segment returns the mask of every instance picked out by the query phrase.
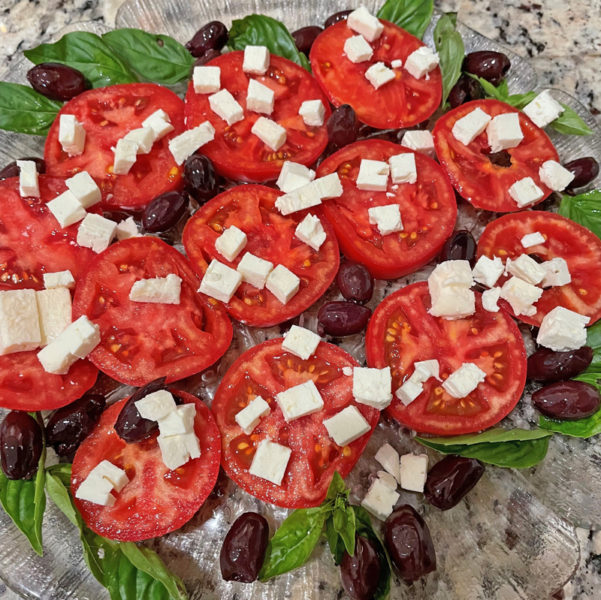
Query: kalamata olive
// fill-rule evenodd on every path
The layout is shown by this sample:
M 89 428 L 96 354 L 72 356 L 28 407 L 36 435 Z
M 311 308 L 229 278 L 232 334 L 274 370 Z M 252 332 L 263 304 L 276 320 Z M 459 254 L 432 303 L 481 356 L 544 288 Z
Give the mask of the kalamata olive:
M 255 581 L 262 566 L 268 541 L 269 527 L 265 518 L 260 514 L 253 512 L 247 512 L 238 517 L 228 532 L 223 543 L 220 554 L 220 566 L 222 578 L 227 581 L 235 581 L 247 583 Z
M 472 100 L 480 99 L 484 97 L 484 92 L 479 82 L 468 75 L 462 74 L 449 93 L 448 100 L 451 108 L 455 108 L 460 105 Z
M 360 332 L 366 327 L 372 312 L 368 307 L 345 301 L 333 301 L 325 304 L 321 307 L 318 313 L 318 333 L 322 336 L 326 334 L 334 336 L 345 336 Z
M 27 72 L 27 78 L 31 86 L 39 93 L 51 99 L 61 101 L 67 101 L 82 93 L 89 87 L 82 73 L 74 68 L 64 65 L 56 63 L 42 63 L 35 66 Z
M 497 152 L 486 154 L 491 163 L 497 166 L 506 168 L 511 166 L 511 156 L 506 150 L 502 150 Z
M 567 191 L 572 190 L 586 185 L 595 179 L 599 173 L 599 164 L 595 158 L 591 157 L 583 157 L 569 162 L 563 166 L 571 172 L 576 176 L 567 187 Z
M 198 30 L 191 39 L 185 46 L 194 57 L 200 57 L 209 50 L 220 50 L 224 47 L 228 40 L 228 31 L 225 25 L 219 21 L 211 21 Z
M 349 260 L 343 260 L 340 265 L 337 275 L 336 281 L 341 293 L 347 300 L 362 304 L 367 303 L 372 297 L 374 285 L 374 280 L 367 268 L 363 265 Z
M 160 195 L 152 200 L 145 209 L 142 218 L 142 227 L 145 233 L 149 233 L 163 232 L 174 226 L 186 212 L 189 200 L 186 193 L 179 191 L 171 191 Z
M 380 573 L 381 569 L 379 557 L 374 543 L 368 538 L 361 536 L 356 536 L 355 541 L 355 552 L 352 556 L 345 552 L 344 556 L 340 565 L 342 584 L 349 597 L 353 600 L 372 600 L 379 583 Z
M 473 52 L 466 55 L 463 64 L 463 70 L 486 80 L 496 86 L 500 84 L 509 69 L 511 65 L 509 58 L 504 54 L 499 52 L 487 50 Z
M 70 404 L 55 411 L 47 422 L 45 430 L 47 443 L 53 447 L 59 456 L 72 456 L 78 447 L 91 431 L 99 419 L 106 404 L 104 396 L 100 394 L 87 394 Z
M 346 20 L 349 14 L 354 11 L 350 10 L 345 10 L 337 12 L 331 15 L 325 20 L 324 25 L 324 29 L 342 20 Z
M 561 420 L 575 420 L 588 417 L 597 412 L 601 403 L 601 397 L 598 390 L 592 385 L 580 381 L 568 380 L 550 384 L 538 390 L 531 395 L 534 407 L 549 418 Z
M 20 170 L 17 165 L 17 161 L 13 161 L 5 166 L 0 172 L 0 180 L 12 177 L 19 177 Z M 35 157 L 26 157 L 18 159 L 20 161 L 31 161 L 35 162 L 36 166 L 36 171 L 40 174 L 45 174 L 45 162 L 43 159 Z
M 205 155 L 199 153 L 195 153 L 186 159 L 184 166 L 184 180 L 186 189 L 190 195 L 194 197 L 201 205 L 213 197 L 218 193 L 221 180 L 214 168 L 212 161 Z
M 328 151 L 333 152 L 357 140 L 359 125 L 355 112 L 350 105 L 344 104 L 335 109 L 330 116 L 327 122 L 327 130 L 329 142 Z
M 297 49 L 307 55 L 309 52 L 316 38 L 323 30 L 323 28 L 316 26 L 308 26 L 299 29 L 292 33 Z
M 591 347 L 583 345 L 580 349 L 561 352 L 557 352 L 547 348 L 541 348 L 528 357 L 527 370 L 527 375 L 529 379 L 540 381 L 553 382 L 571 378 L 577 375 L 586 369 L 591 362 L 593 357 L 593 351 Z
M 476 244 L 474 237 L 468 230 L 459 230 L 454 232 L 446 241 L 441 251 L 440 256 L 440 261 L 455 260 L 468 260 L 473 268 L 475 262 Z
M 13 411 L 8 413 L 0 426 L 0 463 L 3 471 L 8 479 L 29 479 L 36 473 L 43 448 L 43 439 L 41 427 L 35 419 L 25 412 Z
M 436 570 L 436 559 L 434 547 L 428 527 L 420 515 L 410 505 L 403 505 L 395 510 L 387 519 L 385 523 L 385 542 L 391 558 L 397 568 L 402 579 L 407 583 L 411 583 L 427 574 Z
M 221 51 L 213 49 L 209 49 L 203 54 L 194 61 L 194 67 L 198 66 L 202 66 L 206 64 L 215 58 L 221 55 Z
M 449 455 L 438 462 L 430 469 L 426 481 L 424 494 L 427 501 L 434 506 L 442 510 L 447 510 L 455 506 L 476 484 L 484 473 L 484 465 L 475 459 Z

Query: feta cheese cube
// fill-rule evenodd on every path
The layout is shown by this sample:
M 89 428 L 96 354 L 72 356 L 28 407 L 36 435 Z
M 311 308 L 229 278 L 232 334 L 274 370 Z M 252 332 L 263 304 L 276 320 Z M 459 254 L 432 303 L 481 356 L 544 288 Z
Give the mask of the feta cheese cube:
M 428 311 L 434 316 L 443 317 L 447 319 L 456 319 L 471 315 L 475 312 L 475 295 L 470 289 L 472 282 L 472 272 L 468 261 L 453 260 L 439 263 L 428 278 L 428 286 L 431 299 L 431 307 Z
M 70 190 L 67 190 L 46 204 L 47 209 L 51 212 L 58 222 L 61 227 L 65 228 L 83 219 L 86 215 L 86 211 Z
M 390 444 L 386 443 L 381 446 L 374 457 L 376 461 L 380 463 L 383 468 L 396 479 L 397 482 L 400 481 L 400 461 L 398 453 Z
M 117 175 L 124 175 L 128 174 L 130 170 L 135 163 L 137 158 L 138 148 L 138 144 L 129 140 L 121 138 L 117 143 L 113 150 L 114 154 L 113 173 Z
M 532 305 L 541 297 L 543 290 L 514 276 L 507 280 L 502 286 L 500 296 L 510 304 L 513 311 L 516 315 L 523 314 L 527 316 L 531 316 L 535 314 L 537 309 Z
M 322 409 L 324 405 L 323 400 L 313 380 L 309 380 L 305 382 L 287 389 L 275 395 L 276 400 L 283 414 L 285 421 L 289 422 L 301 417 L 312 414 Z
M 386 408 L 390 403 L 392 399 L 391 387 L 392 383 L 390 367 L 386 367 L 381 369 L 354 367 L 353 374 L 353 396 L 357 402 L 371 406 L 379 410 Z
M 246 245 L 247 243 L 247 235 L 237 227 L 232 225 L 224 230 L 222 234 L 215 240 L 215 249 L 231 263 Z
M 250 79 L 247 91 L 246 106 L 247 109 L 255 112 L 269 115 L 273 112 L 275 96 L 274 91 L 270 88 L 253 79 Z
M 242 281 L 242 277 L 240 273 L 217 260 L 213 259 L 210 264 L 205 273 L 198 291 L 212 297 L 225 303 L 229 302 Z
M 249 470 L 250 474 L 266 480 L 276 485 L 280 486 L 284 477 L 291 454 L 291 449 L 267 439 L 263 439 L 258 445 Z
M 442 387 L 446 390 L 449 395 L 457 399 L 466 397 L 476 389 L 479 384 L 485 380 L 486 373 L 475 364 L 467 362 L 463 364 L 456 370 L 442 383 Z
M 243 72 L 258 75 L 262 75 L 266 73 L 269 67 L 270 61 L 270 53 L 267 47 L 263 46 L 247 45 L 244 50 L 243 67 Z
M 554 99 L 549 90 L 545 90 L 539 94 L 528 104 L 523 108 L 523 112 L 539 127 L 543 128 L 560 116 L 565 110 L 561 104 Z
M 263 117 L 259 117 L 252 127 L 250 131 L 274 151 L 276 151 L 285 143 L 287 135 L 286 129 L 274 121 Z
M 70 178 L 66 179 L 65 183 L 67 187 L 77 199 L 82 206 L 87 209 L 101 201 L 101 192 L 98 186 L 92 177 L 86 171 L 82 171 Z
M 538 201 L 543 198 L 544 193 L 535 183 L 531 177 L 527 177 L 517 181 L 509 188 L 508 192 L 510 196 L 517 204 L 521 208 Z
M 501 288 L 495 288 L 487 290 L 482 293 L 482 306 L 484 310 L 491 312 L 498 312 L 499 308 L 497 304 L 500 297 L 501 292 Z
M 396 77 L 395 71 L 386 67 L 385 63 L 381 62 L 378 62 L 373 64 L 366 70 L 365 75 L 366 78 L 376 90 L 378 89 L 387 83 L 395 79 Z
M 589 323 L 590 318 L 560 306 L 558 306 L 545 315 L 541 323 L 537 337 L 537 343 L 554 351 L 564 351 L 575 350 L 586 344 L 587 337 L 586 332 L 585 325 Z
M 431 359 L 427 360 L 414 362 L 414 372 L 412 376 L 422 383 L 431 378 L 440 379 L 439 373 L 440 369 L 440 365 L 438 359 Z
M 407 152 L 390 157 L 389 160 L 391 179 L 394 184 L 403 183 L 415 183 L 417 179 L 417 175 L 415 159 L 415 154 Z
M 282 191 L 286 193 L 289 193 L 310 183 L 314 180 L 316 172 L 301 164 L 289 161 L 285 161 L 282 166 L 279 176 L 276 182 L 277 187 Z
M 410 377 L 396 390 L 395 395 L 402 403 L 403 405 L 407 406 L 417 398 L 423 391 L 423 384 L 417 381 L 412 377 Z
M 321 204 L 321 198 L 317 188 L 312 185 L 315 181 L 311 183 L 281 196 L 276 199 L 275 205 L 281 214 L 285 216 Z
M 117 226 L 115 222 L 93 213 L 88 213 L 79 226 L 77 234 L 77 243 L 81 246 L 90 248 L 97 253 L 101 252 L 106 249 L 114 238 Z
M 249 252 L 246 252 L 239 263 L 237 267 L 238 272 L 242 275 L 242 280 L 250 284 L 259 289 L 263 289 L 269 273 L 272 271 L 274 266 L 272 262 L 260 258 Z
M 121 221 L 117 224 L 116 231 L 116 236 L 119 241 L 127 239 L 140 236 L 138 228 L 132 216 L 126 219 Z
M 261 418 L 269 414 L 271 410 L 269 404 L 260 396 L 256 396 L 245 408 L 238 412 L 235 416 L 236 423 L 240 426 L 246 435 L 250 435 L 259 423 Z
M 62 150 L 70 156 L 74 156 L 81 155 L 85 149 L 86 132 L 82 124 L 71 114 L 61 114 L 59 122 L 59 143 L 61 144 Z
M 41 342 L 41 332 L 35 291 L 30 289 L 19 289 L 0 292 L 0 355 L 37 349 Z
M 228 125 L 232 125 L 240 121 L 244 118 L 244 112 L 242 107 L 236 100 L 232 94 L 226 89 L 222 89 L 214 94 L 210 95 L 208 99 L 211 110 L 217 114 L 221 118 L 226 121 Z
M 564 167 L 557 161 L 549 160 L 543 163 L 539 169 L 539 175 L 541 182 L 553 191 L 562 191 L 575 179 L 575 174 Z
M 107 480 L 116 491 L 119 492 L 130 482 L 124 470 L 118 467 L 107 460 L 103 460 L 95 467 L 92 470 L 88 476 L 97 477 L 101 477 Z
M 545 262 L 540 265 L 545 271 L 545 275 L 541 283 L 542 287 L 562 286 L 571 282 L 571 275 L 568 268 L 567 262 L 563 258 L 557 257 Z
M 335 172 L 328 175 L 315 179 L 310 185 L 310 186 L 322 200 L 339 197 L 343 194 L 343 188 L 338 173 Z
M 44 285 L 46 289 L 56 288 L 61 287 L 65 287 L 71 290 L 75 285 L 75 281 L 72 274 L 70 270 L 66 270 L 58 272 L 50 273 L 44 273 L 43 275 Z
M 195 459 L 201 456 L 199 441 L 195 433 L 193 432 L 187 434 L 183 434 L 179 436 L 189 455 L 190 459 Z
M 306 360 L 315 353 L 318 346 L 321 340 L 320 336 L 308 329 L 293 325 L 285 335 L 282 344 L 282 349 L 287 351 L 304 360 Z
M 317 99 L 318 100 L 309 100 L 303 101 L 299 109 L 299 114 L 302 118 L 306 126 L 313 127 L 319 127 L 324 124 L 325 112 L 325 106 L 321 100 Z
M 439 374 L 440 366 L 438 360 L 434 359 L 429 360 L 414 362 L 414 373 L 396 390 L 395 394 L 400 401 L 406 406 L 415 400 L 423 391 L 423 383 L 432 377 L 440 379 Z
M 385 482 L 377 477 L 372 483 L 366 495 L 360 505 L 374 516 L 380 520 L 385 521 L 392 512 L 396 503 L 400 497 L 400 494 L 390 488 Z
M 292 272 L 283 265 L 278 264 L 270 273 L 266 281 L 266 286 L 269 291 L 274 294 L 281 303 L 286 304 L 298 291 L 300 287 L 300 279 Z
M 424 153 L 429 156 L 434 156 L 435 151 L 433 139 L 431 132 L 426 130 L 409 130 L 403 136 L 402 141 L 402 145 L 413 150 Z
M 411 53 L 407 58 L 405 62 L 405 68 L 413 78 L 419 79 L 423 77 L 433 70 L 439 63 L 439 55 L 426 46 L 422 46 Z
M 400 209 L 397 204 L 392 204 L 388 205 L 372 207 L 368 209 L 369 223 L 377 226 L 379 233 L 383 236 L 391 233 L 398 232 L 403 230 L 403 226 L 401 218 Z
M 86 478 L 79 486 L 75 494 L 76 498 L 106 506 L 112 506 L 115 502 L 115 497 L 110 493 L 114 490 L 119 492 L 130 482 L 125 472 L 105 459 L 95 467 L 90 472 Z
M 194 421 L 196 414 L 196 408 L 194 403 L 189 403 L 178 406 L 164 417 L 158 421 L 159 427 L 160 435 L 166 438 L 172 436 L 188 434 L 194 432 Z
M 512 260 L 508 260 L 506 268 L 507 272 L 531 284 L 535 285 L 541 282 L 545 274 L 545 269 L 527 254 L 522 254 L 516 259 Z
M 66 287 L 58 287 L 56 288 L 42 290 L 35 293 L 39 316 L 41 339 L 40 345 L 44 346 L 55 339 L 72 322 L 72 312 L 71 295 L 69 291 Z
M 377 40 L 381 35 L 384 29 L 383 25 L 376 16 L 371 15 L 365 6 L 361 6 L 349 14 L 347 18 L 347 26 L 354 31 L 360 34 L 370 42 Z
M 164 277 L 142 279 L 134 282 L 129 294 L 129 299 L 134 302 L 155 303 L 176 304 L 180 304 L 181 285 L 182 279 L 177 275 L 171 273 Z
M 390 62 L 392 69 L 398 69 L 402 68 L 403 64 L 403 61 L 400 59 L 395 59 Z
M 166 436 L 160 435 L 156 438 L 161 451 L 163 463 L 170 470 L 174 470 L 186 464 L 190 459 L 190 453 L 189 451 L 183 435 Z
M 523 133 L 520 126 L 519 115 L 517 112 L 498 114 L 488 123 L 487 130 L 488 143 L 493 153 L 512 148 L 518 146 L 524 137 Z
M 472 274 L 474 280 L 479 283 L 487 287 L 492 288 L 504 271 L 503 263 L 499 257 L 495 256 L 491 259 L 483 254 L 475 264 Z
M 373 49 L 367 41 L 362 35 L 356 35 L 346 39 L 344 46 L 344 52 L 348 58 L 353 63 L 361 63 L 370 60 L 373 54 Z
M 411 453 L 400 456 L 400 484 L 402 489 L 416 492 L 423 493 L 427 477 L 428 462 L 428 458 L 426 454 L 422 454 L 416 455 Z
M 380 480 L 392 490 L 395 492 L 398 486 L 398 483 L 394 477 L 385 471 L 380 470 L 376 472 L 379 480 Z
M 343 447 L 355 441 L 372 429 L 361 413 L 355 406 L 351 405 L 329 418 L 324 420 L 323 423 L 329 435 L 335 442 L 338 446 Z
M 521 239 L 521 243 L 524 248 L 529 248 L 540 244 L 544 244 L 546 241 L 545 237 L 539 232 L 535 232 L 524 235 Z
M 482 134 L 491 120 L 490 116 L 478 107 L 455 122 L 452 129 L 452 136 L 465 145 L 469 145 L 475 138 Z
M 215 129 L 209 121 L 205 121 L 198 126 L 192 129 L 188 129 L 181 134 L 169 140 L 168 147 L 177 165 L 183 164 L 188 157 L 201 147 L 213 140 L 215 135 Z
M 137 145 L 137 154 L 148 154 L 150 151 L 156 139 L 155 131 L 150 127 L 141 127 L 129 131 L 122 139 L 133 143 Z
M 362 159 L 360 165 L 359 171 L 356 182 L 357 188 L 361 190 L 378 191 L 386 191 L 390 168 L 387 162 L 367 159 Z
M 162 389 L 152 393 L 148 394 L 141 399 L 135 402 L 135 406 L 142 418 L 154 421 L 159 421 L 166 418 L 172 412 L 176 410 L 177 406 L 173 397 L 169 391 Z
M 169 115 L 161 109 L 159 109 L 151 114 L 151 115 L 142 122 L 142 127 L 152 129 L 155 137 L 155 142 L 161 139 L 166 135 L 174 130 L 174 126 L 171 124 Z
M 40 196 L 37 167 L 35 161 L 23 160 L 17 160 L 16 163 L 19 170 L 19 190 L 21 197 L 32 197 L 39 198 Z
M 194 67 L 193 74 L 193 85 L 195 93 L 200 94 L 204 94 L 215 93 L 219 91 L 221 87 L 221 82 L 220 78 L 221 70 L 219 66 L 211 66 L 204 65 Z
M 295 230 L 295 236 L 301 241 L 308 245 L 317 252 L 326 239 L 326 234 L 319 218 L 311 214 L 307 214 L 303 220 L 297 226 Z

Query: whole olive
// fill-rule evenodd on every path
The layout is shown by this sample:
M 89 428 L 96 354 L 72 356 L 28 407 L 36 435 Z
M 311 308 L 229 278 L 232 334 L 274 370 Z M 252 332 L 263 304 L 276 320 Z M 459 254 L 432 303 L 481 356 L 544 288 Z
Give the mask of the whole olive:
M 344 10 L 335 13 L 331 15 L 325 20 L 324 25 L 324 29 L 340 21 L 346 20 L 349 14 L 354 11 L 350 10 Z
M 345 552 L 340 566 L 341 574 L 342 584 L 349 597 L 355 600 L 371 600 L 373 597 L 378 587 L 381 569 L 379 557 L 374 543 L 369 539 L 365 537 L 357 535 L 355 539 L 355 552 L 352 556 Z
M 441 251 L 440 256 L 440 261 L 455 260 L 465 260 L 469 261 L 472 268 L 475 264 L 476 242 L 472 234 L 466 230 L 459 230 L 454 232 L 446 241 Z
M 470 52 L 466 56 L 463 63 L 463 70 L 486 80 L 496 86 L 500 84 L 508 71 L 511 65 L 509 58 L 504 54 L 499 52 L 488 50 Z
M 528 357 L 527 368 L 527 374 L 528 378 L 533 380 L 551 382 L 565 379 L 569 379 L 577 375 L 586 369 L 592 361 L 593 357 L 593 351 L 591 347 L 584 346 L 579 349 L 561 352 L 557 352 L 547 348 L 541 348 Z
M 318 313 L 318 333 L 322 336 L 326 334 L 334 336 L 345 336 L 360 332 L 366 327 L 372 312 L 368 307 L 345 301 L 333 301 L 325 304 L 321 307 Z
M 43 448 L 43 438 L 41 428 L 37 421 L 26 412 L 12 411 L 7 414 L 0 427 L 0 463 L 3 471 L 7 478 L 12 480 L 21 479 L 31 479 L 38 469 L 38 465 Z
M 341 293 L 347 300 L 362 304 L 367 303 L 371 298 L 373 294 L 374 284 L 374 279 L 368 270 L 364 265 L 348 260 L 343 260 L 340 265 L 337 275 L 336 281 Z
M 222 578 L 227 581 L 235 581 L 249 583 L 256 580 L 264 560 L 268 541 L 269 527 L 265 518 L 260 514 L 253 512 L 247 512 L 238 517 L 228 532 L 223 543 L 220 554 L 220 566 Z
M 184 166 L 184 181 L 187 192 L 201 204 L 206 202 L 218 193 L 221 179 L 216 172 L 212 162 L 207 156 L 199 153 L 194 153 L 186 159 Z
M 563 165 L 566 169 L 572 172 L 575 176 L 571 183 L 565 188 L 569 191 L 586 185 L 595 179 L 599 173 L 599 164 L 595 158 L 591 157 L 584 157 L 568 162 Z
M 221 51 L 213 49 L 209 49 L 203 54 L 194 61 L 194 67 L 198 66 L 202 66 L 206 64 L 215 58 L 221 55 Z
M 354 109 L 349 104 L 344 104 L 333 110 L 326 124 L 329 142 L 328 147 L 328 152 L 333 152 L 355 141 L 358 135 L 359 126 Z
M 581 381 L 568 380 L 553 383 L 538 390 L 531 395 L 534 407 L 549 418 L 560 420 L 575 420 L 588 417 L 597 412 L 601 403 L 601 397 L 596 387 Z
M 89 87 L 82 73 L 74 68 L 62 64 L 54 63 L 41 63 L 29 70 L 27 74 L 27 78 L 31 86 L 39 93 L 51 99 L 61 101 L 67 101 L 82 93 Z
M 484 97 L 484 92 L 479 82 L 468 75 L 462 74 L 449 93 L 448 100 L 451 108 L 455 108 L 460 105 L 472 100 L 480 99 Z
M 142 227 L 144 232 L 149 233 L 163 232 L 176 225 L 181 218 L 185 213 L 188 206 L 189 199 L 186 193 L 181 191 L 170 191 L 162 194 L 152 200 L 145 208 L 142 218 Z
M 220 21 L 211 21 L 198 30 L 190 40 L 185 45 L 186 49 L 195 57 L 200 57 L 210 50 L 220 50 L 224 47 L 228 40 L 228 31 L 226 26 Z
M 323 31 L 323 28 L 316 26 L 308 26 L 299 29 L 292 33 L 297 49 L 301 52 L 308 55 L 313 44 L 318 35 Z
M 4 167 L 0 172 L 0 180 L 12 177 L 18 177 L 20 173 L 20 170 L 17 164 L 17 161 L 15 160 Z M 16 160 L 23 161 L 31 161 L 35 162 L 36 166 L 36 171 L 40 174 L 45 174 L 45 162 L 43 159 L 35 157 L 24 157 Z

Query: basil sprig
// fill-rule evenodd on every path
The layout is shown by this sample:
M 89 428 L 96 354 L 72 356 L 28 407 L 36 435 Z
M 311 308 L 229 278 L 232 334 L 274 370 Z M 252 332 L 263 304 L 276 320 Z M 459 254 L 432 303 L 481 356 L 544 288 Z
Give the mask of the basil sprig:
M 441 16 L 434 29 L 433 36 L 436 49 L 439 55 L 441 73 L 442 75 L 442 99 L 441 104 L 444 105 L 452 88 L 458 80 L 461 74 L 463 61 L 465 53 L 465 47 L 461 36 L 456 30 L 456 21 L 457 17 L 456 13 L 446 13 Z
M 20 84 L 5 82 L 0 82 L 0 129 L 34 135 L 46 135 L 61 107 L 61 103 L 48 99 L 31 88 Z
M 574 196 L 563 195 L 559 208 L 559 214 L 587 228 L 596 235 L 601 238 L 601 190 L 594 190 Z
M 420 39 L 422 38 L 431 20 L 433 11 L 433 0 L 387 0 L 377 14 L 378 18 L 392 22 Z

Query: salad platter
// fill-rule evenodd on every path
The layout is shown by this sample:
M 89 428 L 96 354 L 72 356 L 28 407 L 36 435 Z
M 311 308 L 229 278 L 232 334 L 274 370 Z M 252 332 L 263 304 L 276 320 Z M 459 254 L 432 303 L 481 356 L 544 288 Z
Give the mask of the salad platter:
M 422 495 L 401 490 L 401 503 L 413 506 L 425 517 L 436 549 L 436 572 L 408 586 L 393 572 L 390 588 L 390 598 L 547 598 L 562 588 L 577 568 L 579 552 L 575 526 L 594 528 L 601 526 L 601 506 L 590 499 L 601 497 L 600 459 L 601 446 L 596 437 L 575 434 L 550 436 L 545 458 L 519 469 L 487 464 L 485 473 L 467 497 L 450 511 L 441 511 L 425 503 Z M 266 517 L 272 534 L 292 511 L 252 496 L 226 466 L 228 477 L 222 468 L 214 488 L 195 515 L 179 530 L 143 543 L 157 552 L 169 571 L 181 579 L 190 598 L 335 598 L 343 594 L 339 573 L 325 539 L 319 541 L 308 563 L 263 583 L 245 584 L 222 580 L 218 559 L 225 534 L 238 516 L 252 510 Z M 5 512 L 0 511 L 3 543 L 0 547 L 0 579 L 24 598 L 109 598 L 108 592 L 99 584 L 83 561 L 78 533 L 66 514 L 48 501 L 42 527 L 44 556 L 37 556 Z M 184 44 L 203 24 L 216 19 L 231 27 L 232 22 L 258 12 L 283 22 L 289 31 L 321 23 L 331 14 L 350 7 L 338 0 L 325 7 L 319 3 L 285 3 L 278 0 L 255 2 L 229 2 L 195 5 L 182 1 L 126 0 L 117 16 L 117 28 L 132 28 L 167 35 Z M 233 321 L 233 341 L 219 362 L 175 384 L 178 390 L 193 394 L 211 407 L 221 382 L 245 352 L 287 331 L 280 323 L 294 314 L 271 322 L 258 313 L 230 312 L 231 316 L 256 326 Z M 431 466 L 441 458 L 440 447 L 426 448 L 415 440 L 415 432 L 384 414 L 346 480 L 352 505 L 361 503 L 379 468 L 373 457 L 386 442 L 400 453 L 428 453 Z M 563 164 L 587 155 L 601 161 L 601 134 L 593 117 L 573 98 L 559 89 L 552 89 L 553 98 L 572 109 L 589 135 L 569 135 L 549 128 L 545 129 Z M 456 24 L 467 53 L 487 49 L 505 53 L 512 63 L 505 80 L 512 95 L 541 92 L 529 62 L 461 24 Z M 413 283 L 427 281 L 437 263 L 436 258 L 417 268 L 384 274 L 375 283 L 373 296 L 366 305 L 373 311 L 386 298 Z M 7 164 L 19 156 L 42 156 L 44 151 L 44 138 L 0 131 L 0 164 Z M 532 405 L 531 394 L 541 385 L 528 382 L 516 408 L 500 424 L 505 430 L 537 429 L 539 414 Z M 468 230 L 477 240 L 496 215 L 459 200 L 455 230 Z M 376 365 L 365 350 L 366 334 L 362 332 L 351 335 L 331 335 L 324 337 L 351 355 L 359 365 Z M 335 282 L 295 320 L 295 324 L 318 332 L 320 305 L 344 299 Z M 105 395 L 108 403 L 130 396 L 136 389 L 101 375 L 92 391 Z M 158 236 L 194 261 L 182 222 Z M 18 56 L 0 80 L 23 83 L 32 63 Z M 130 581 L 110 586 L 112 597 L 149 597 Z M 56 37 L 78 30 L 103 35 L 111 30 L 98 24 L 84 23 L 68 27 Z M 535 334 L 526 322 L 519 326 L 529 355 L 535 350 Z M 435 27 L 442 13 L 435 13 L 423 36 L 424 43 L 435 48 Z M 560 198 L 555 193 L 537 208 L 556 212 Z M 92 550 L 101 559 L 112 547 L 100 545 Z M 170 88 L 182 97 L 185 82 L 175 82 Z M 373 15 L 381 8 L 378 2 L 364 3 Z M 328 158 L 319 166 L 318 175 L 327 175 Z M 154 378 L 125 381 L 136 387 Z M 208 211 L 210 200 L 189 222 Z M 181 590 L 166 587 L 176 599 Z M 599 177 L 585 189 L 599 187 Z M 296 507 L 278 496 L 280 505 Z M 115 379 L 128 379 L 120 373 Z

